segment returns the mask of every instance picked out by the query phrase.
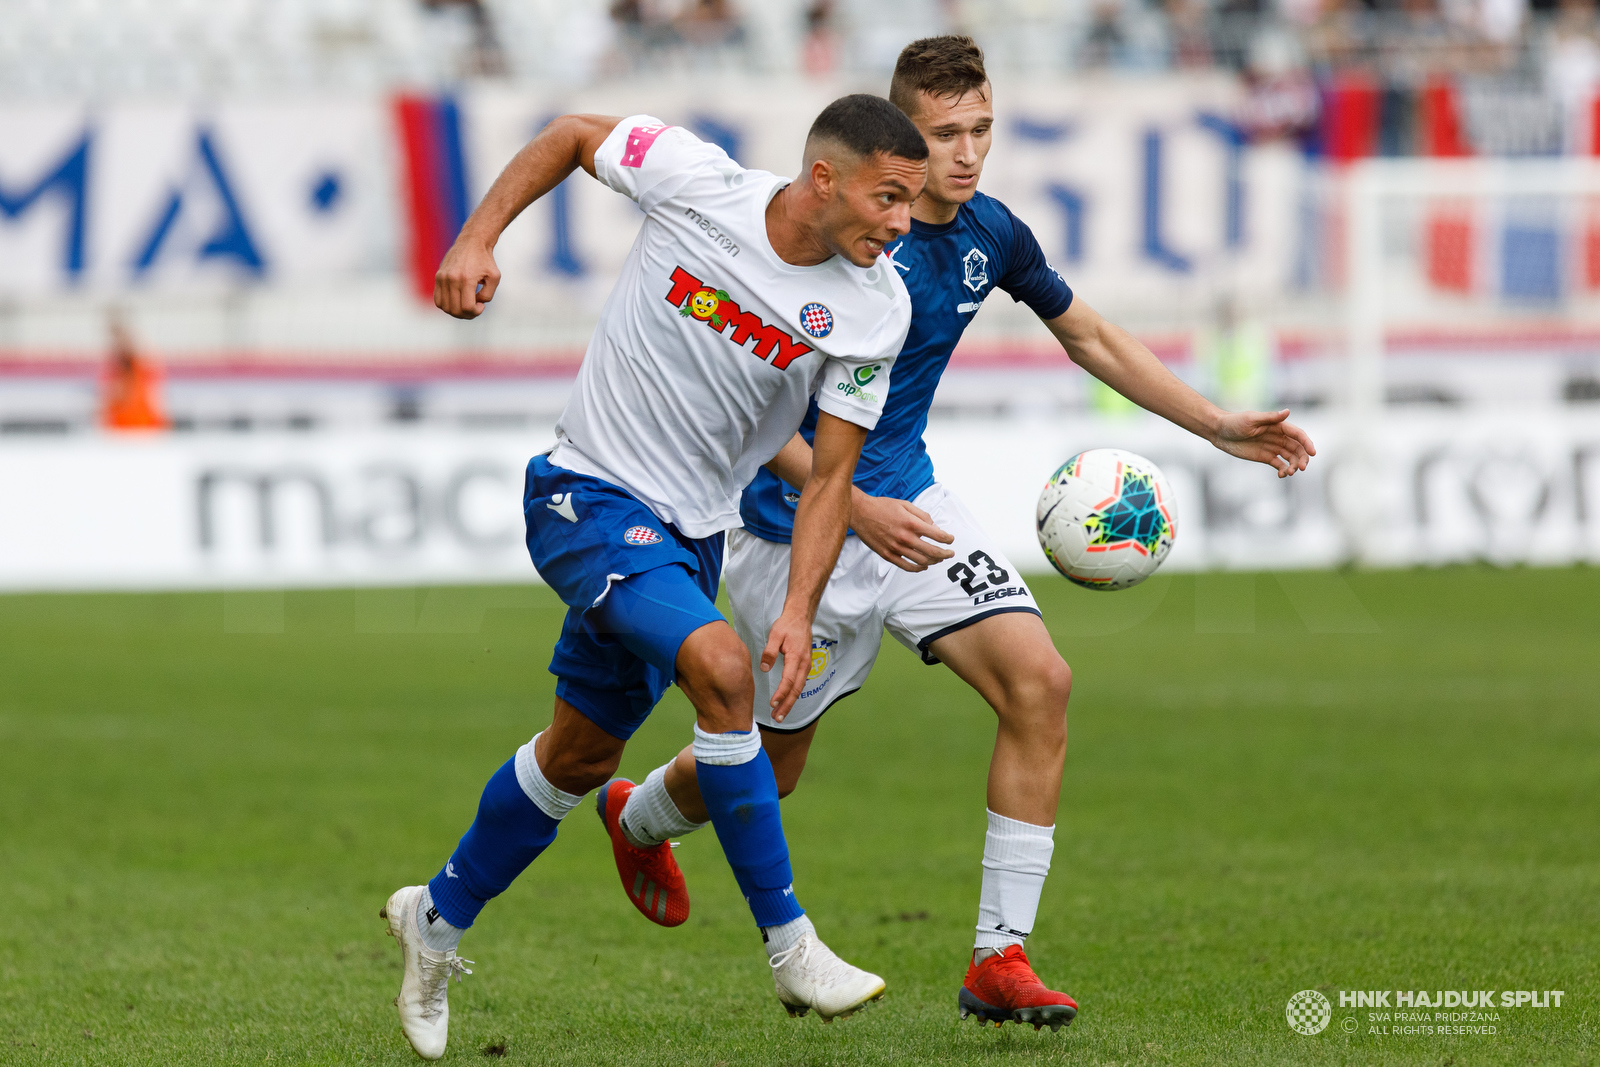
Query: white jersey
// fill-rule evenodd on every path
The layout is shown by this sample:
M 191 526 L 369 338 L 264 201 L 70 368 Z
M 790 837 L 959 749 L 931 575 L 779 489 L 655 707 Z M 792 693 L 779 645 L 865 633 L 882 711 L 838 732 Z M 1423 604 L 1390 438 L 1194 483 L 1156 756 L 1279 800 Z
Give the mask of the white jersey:
M 595 173 L 605 184 L 635 200 L 647 216 L 604 309 L 561 420 L 551 463 L 622 486 L 688 537 L 700 538 L 738 526 L 741 491 L 798 430 L 813 393 L 823 411 L 871 430 L 881 414 L 893 363 L 909 327 L 911 307 L 907 290 L 885 256 L 866 269 L 837 256 L 809 268 L 783 263 L 768 242 L 764 210 L 789 179 L 740 167 L 719 148 L 645 114 L 623 119 L 595 154 Z

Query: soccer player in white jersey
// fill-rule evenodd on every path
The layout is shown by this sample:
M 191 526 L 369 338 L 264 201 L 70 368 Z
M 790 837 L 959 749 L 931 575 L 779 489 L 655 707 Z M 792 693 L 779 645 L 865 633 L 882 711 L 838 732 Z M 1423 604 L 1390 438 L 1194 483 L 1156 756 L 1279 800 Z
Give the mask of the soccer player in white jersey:
M 889 95 L 914 120 L 930 145 L 929 184 L 913 208 L 911 231 L 889 249 L 913 299 L 913 323 L 895 367 L 895 387 L 856 467 L 849 536 L 815 618 L 809 676 L 793 711 L 757 714 L 782 795 L 795 788 L 824 710 L 864 685 L 886 629 L 931 664 L 943 662 L 984 697 L 999 717 L 987 793 L 988 820 L 975 946 L 957 1002 L 962 1017 L 1060 1027 L 1076 1017 L 1076 1002 L 1040 981 L 1024 953 L 1050 863 L 1065 748 L 1071 673 L 1050 639 L 1027 585 L 968 509 L 936 480 L 921 439 L 935 387 L 963 330 L 995 288 L 1029 304 L 1077 364 L 1140 405 L 1196 433 L 1231 455 L 1273 465 L 1283 477 L 1305 468 L 1313 443 L 1280 412 L 1225 413 L 1176 379 L 1144 346 L 1081 302 L 1046 261 L 1030 231 L 1002 203 L 976 191 L 995 119 L 981 52 L 969 37 L 920 39 L 902 51 Z M 792 525 L 797 491 L 808 485 L 810 421 L 744 493 L 744 527 L 729 534 L 727 580 L 735 628 L 749 641 L 756 638 L 784 604 L 787 562 L 805 543 Z M 691 753 L 687 750 L 636 787 L 617 782 L 605 788 L 631 790 L 617 829 L 628 848 L 650 850 L 663 882 L 682 879 L 663 842 L 696 829 L 707 818 Z M 758 677 L 758 710 L 773 684 Z
M 425 1059 L 442 1057 L 447 1041 L 449 979 L 467 968 L 455 949 L 481 909 L 553 842 L 561 818 L 614 773 L 626 742 L 674 680 L 698 713 L 691 752 L 706 810 L 764 939 L 778 997 L 791 1014 L 845 1015 L 883 994 L 884 981 L 841 960 L 820 942 L 795 897 L 773 771 L 753 726 L 752 655 L 714 606 L 726 531 L 739 525 L 739 495 L 754 473 L 792 439 L 814 394 L 821 413 L 795 526 L 805 539 L 786 572 L 787 602 L 755 646 L 771 714 L 785 714 L 798 695 L 809 660 L 812 617 L 845 535 L 852 475 L 863 438 L 876 422 L 910 315 L 908 295 L 882 249 L 909 229 L 909 207 L 925 184 L 927 145 L 902 112 L 881 98 L 856 94 L 833 102 L 817 119 L 806 141 L 803 172 L 796 181 L 741 167 L 719 149 L 653 117 L 566 116 L 551 123 L 508 165 L 470 218 L 437 273 L 435 303 L 455 317 L 474 318 L 493 297 L 499 277 L 492 250 L 506 224 L 578 167 L 637 202 L 646 217 L 591 341 L 552 449 L 529 462 L 524 497 L 527 545 L 538 571 L 570 607 L 549 669 L 558 677 L 553 723 L 506 760 L 485 787 L 475 820 L 431 882 L 396 890 L 381 912 L 402 948 L 406 972 L 397 1004 L 406 1038 Z M 661 922 L 675 921 L 664 888 L 641 880 L 636 893 Z

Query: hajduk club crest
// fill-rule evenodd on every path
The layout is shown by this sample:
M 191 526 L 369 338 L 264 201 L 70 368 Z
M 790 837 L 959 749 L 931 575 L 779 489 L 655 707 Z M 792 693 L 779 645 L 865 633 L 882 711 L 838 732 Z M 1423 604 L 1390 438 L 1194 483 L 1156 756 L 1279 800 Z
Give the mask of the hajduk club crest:
M 802 307 L 799 318 L 802 327 L 811 337 L 820 338 L 826 337 L 832 330 L 834 323 L 833 315 L 830 309 L 818 302 L 811 302 Z
M 644 526 L 635 526 L 628 529 L 624 534 L 623 540 L 630 545 L 641 546 L 656 544 L 662 540 L 661 535 L 652 528 Z

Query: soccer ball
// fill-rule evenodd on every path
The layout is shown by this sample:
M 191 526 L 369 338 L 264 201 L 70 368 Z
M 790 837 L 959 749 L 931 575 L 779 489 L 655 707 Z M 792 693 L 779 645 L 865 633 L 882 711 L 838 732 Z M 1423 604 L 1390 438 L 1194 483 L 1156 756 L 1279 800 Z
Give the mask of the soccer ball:
M 1177 515 L 1172 490 L 1160 470 L 1151 461 L 1126 451 L 1105 448 L 1088 450 L 1070 458 L 1049 478 L 1037 506 L 1037 531 L 1041 546 L 1054 567 L 1069 580 L 1088 589 L 1116 590 L 1135 586 L 1151 575 L 1170 552 L 1177 531 Z

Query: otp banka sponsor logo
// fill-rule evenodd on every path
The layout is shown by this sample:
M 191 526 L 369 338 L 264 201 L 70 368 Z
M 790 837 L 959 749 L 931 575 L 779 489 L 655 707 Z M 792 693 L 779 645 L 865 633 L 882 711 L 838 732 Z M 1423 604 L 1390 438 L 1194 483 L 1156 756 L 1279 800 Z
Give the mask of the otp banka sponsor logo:
M 837 383 L 836 389 L 848 397 L 859 397 L 869 403 L 876 403 L 879 396 L 875 393 L 864 388 L 875 380 L 882 367 L 878 364 L 857 367 L 852 373 L 850 381 Z
M 671 276 L 672 285 L 665 297 L 684 318 L 701 322 L 740 347 L 753 340 L 752 353 L 780 371 L 785 369 L 796 359 L 812 351 L 810 346 L 797 341 L 779 328 L 766 324 L 755 314 L 741 309 L 725 290 L 712 287 L 677 266 Z

